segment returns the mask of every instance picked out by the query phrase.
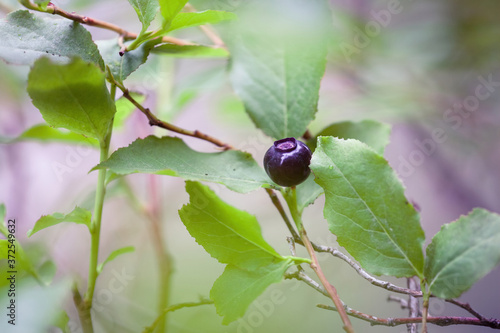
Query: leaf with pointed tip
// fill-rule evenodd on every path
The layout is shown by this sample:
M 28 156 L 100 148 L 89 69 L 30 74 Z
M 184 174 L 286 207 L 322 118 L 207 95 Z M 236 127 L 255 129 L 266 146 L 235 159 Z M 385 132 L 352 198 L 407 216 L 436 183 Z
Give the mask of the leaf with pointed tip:
M 150 41 L 142 44 L 136 49 L 126 52 L 121 57 L 119 53 L 121 48 L 116 39 L 104 40 L 96 41 L 97 45 L 105 63 L 109 67 L 114 78 L 120 82 L 124 80 L 139 67 L 146 62 L 150 52 L 159 41 Z M 125 43 L 126 46 L 131 43 Z
M 119 256 L 128 253 L 135 251 L 135 247 L 131 246 L 127 246 L 113 251 L 106 259 L 106 260 L 98 265 L 97 270 L 98 274 L 100 274 L 106 264 L 115 259 Z
M 142 24 L 142 30 L 145 31 L 149 27 L 151 23 L 154 19 L 159 9 L 159 4 L 158 0 L 128 0 L 136 12 L 140 21 Z
M 500 215 L 481 209 L 477 208 L 465 216 L 461 216 L 457 221 L 442 226 L 441 230 L 434 236 L 426 251 L 427 255 L 425 267 L 425 277 L 432 294 L 443 299 L 456 298 L 489 272 L 500 263 Z
M 389 142 L 391 127 L 390 125 L 371 120 L 362 120 L 364 121 L 357 122 L 347 121 L 335 123 L 322 130 L 317 136 L 332 136 L 344 139 L 355 139 L 365 143 L 381 155 L 383 155 L 385 148 Z M 316 144 L 316 138 L 310 141 L 310 148 L 314 151 Z
M 208 10 L 201 12 L 194 12 L 178 13 L 173 19 L 168 29 L 170 31 L 196 26 L 207 24 L 215 24 L 224 21 L 232 20 L 236 19 L 236 15 L 234 13 L 222 11 L 212 10 Z
M 331 232 L 337 236 L 338 243 L 345 248 L 370 273 L 378 275 L 392 275 L 398 277 L 423 276 L 424 260 L 422 246 L 425 237 L 419 222 L 419 216 L 411 204 L 406 201 L 403 187 L 385 159 L 364 143 L 353 139 L 346 140 L 329 137 L 319 137 L 317 147 L 313 155 L 310 166 L 315 176 L 315 181 L 324 189 L 326 198 L 324 212 Z
M 174 18 L 184 7 L 188 1 L 189 0 L 159 0 L 160 8 L 161 13 L 164 20 L 167 24 L 167 25 L 171 23 Z
M 208 187 L 196 182 L 187 181 L 186 190 L 190 196 L 190 203 L 184 206 L 179 212 L 181 219 L 191 235 L 209 254 L 220 262 L 233 265 L 248 270 L 253 270 L 283 259 L 263 238 L 260 227 L 255 217 L 224 202 L 219 198 Z
M 210 293 L 210 297 L 214 302 L 218 314 L 224 317 L 222 323 L 226 325 L 242 317 L 250 304 L 272 284 L 280 282 L 288 268 L 294 264 L 289 260 L 285 260 L 251 271 L 245 270 L 232 265 L 227 265 L 223 273 L 214 283 Z
M 33 103 L 40 111 L 43 117 L 48 124 L 55 127 L 62 127 L 83 135 L 94 138 L 103 143 L 112 122 L 115 111 L 115 105 L 106 86 L 104 73 L 97 67 L 80 59 L 75 59 L 70 63 L 65 65 L 55 64 L 45 57 L 36 61 L 29 75 L 27 89 Z
M 223 48 L 219 47 L 215 47 L 199 45 L 183 45 L 167 44 L 163 44 L 156 47 L 150 52 L 161 55 L 177 57 L 182 58 L 194 58 L 217 57 L 226 57 L 230 55 L 227 50 Z
M 200 153 L 189 148 L 181 139 L 172 137 L 161 137 L 150 136 L 144 139 L 138 139 L 127 147 L 121 148 L 114 152 L 107 161 L 102 162 L 92 170 L 106 168 L 120 175 L 136 173 L 145 173 L 165 175 L 180 177 L 187 180 L 206 181 L 220 183 L 237 192 L 244 193 L 252 191 L 262 187 L 267 187 L 269 181 L 264 171 L 253 159 L 251 155 L 240 151 L 231 150 L 217 153 Z
M 71 222 L 86 225 L 90 231 L 91 216 L 91 212 L 77 206 L 73 211 L 66 215 L 59 213 L 55 213 L 51 215 L 42 216 L 35 224 L 35 225 L 32 229 L 28 231 L 27 235 L 30 237 L 39 231 L 61 223 L 66 222 Z
M 0 19 L 0 35 L 3 37 L 0 45 L 0 57 L 9 63 L 20 65 L 31 65 L 38 59 L 42 57 L 49 57 L 53 62 L 66 63 L 70 62 L 72 58 L 78 57 L 87 62 L 96 64 L 102 69 L 104 69 L 104 63 L 95 44 L 93 43 L 91 34 L 81 24 L 64 19 L 56 19 L 46 16 L 38 16 L 26 10 L 19 10 L 9 14 L 6 19 Z
M 251 2 L 237 13 L 240 20 L 229 23 L 225 40 L 231 54 L 230 75 L 234 90 L 244 103 L 247 112 L 257 127 L 270 136 L 277 139 L 302 136 L 313 119 L 317 110 L 320 82 L 325 72 L 327 48 L 325 34 L 331 21 L 328 7 L 324 1 L 312 0 L 304 3 L 290 2 L 285 6 L 280 2 Z

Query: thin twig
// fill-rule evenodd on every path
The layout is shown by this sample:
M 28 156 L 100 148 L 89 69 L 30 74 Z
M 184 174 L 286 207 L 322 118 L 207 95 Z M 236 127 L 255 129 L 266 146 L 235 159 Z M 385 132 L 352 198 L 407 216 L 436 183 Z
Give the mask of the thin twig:
M 419 300 L 411 295 L 408 295 L 408 301 L 409 317 L 413 318 L 418 316 L 421 315 L 419 307 Z M 413 290 L 417 290 L 417 284 L 414 278 L 410 277 L 411 278 L 407 278 L 407 285 L 408 289 Z M 407 326 L 408 333 L 417 333 L 418 327 L 416 323 L 408 323 Z
M 108 78 L 114 84 L 123 92 L 123 96 L 128 100 L 142 112 L 148 118 L 150 126 L 155 126 L 171 131 L 184 135 L 193 137 L 210 142 L 217 146 L 227 150 L 233 149 L 232 146 L 217 139 L 201 132 L 197 130 L 192 131 L 184 129 L 174 125 L 161 120 L 156 117 L 149 109 L 144 107 L 131 96 L 128 89 L 114 79 L 109 72 Z
M 490 327 L 496 329 L 500 329 L 500 320 L 494 319 L 479 320 L 478 318 L 466 317 L 458 317 L 444 316 L 442 317 L 428 317 L 427 322 L 440 326 L 461 325 L 470 325 Z M 353 309 L 346 307 L 347 314 L 349 315 L 368 322 L 372 325 L 395 326 L 411 323 L 418 323 L 422 322 L 423 317 L 405 318 L 381 318 L 363 313 Z M 317 307 L 333 311 L 336 311 L 336 308 L 328 305 L 318 304 Z
M 73 21 L 81 23 L 86 25 L 93 26 L 104 29 L 116 32 L 120 36 L 127 40 L 137 39 L 138 34 L 130 32 L 114 24 L 104 21 L 80 15 L 73 13 L 68 12 L 58 7 L 52 3 L 47 4 L 47 13 L 61 16 Z M 175 44 L 178 45 L 192 45 L 192 43 L 187 41 L 168 36 L 162 36 L 162 42 Z
M 471 314 L 475 316 L 477 318 L 482 321 L 487 320 L 486 318 L 473 309 L 472 308 L 468 303 L 464 303 L 456 300 L 450 299 L 446 299 L 445 301 L 455 305 L 467 311 Z
M 422 293 L 419 291 L 409 289 L 400 287 L 393 284 L 387 281 L 384 281 L 376 278 L 367 273 L 367 272 L 356 263 L 343 253 L 335 248 L 321 245 L 317 245 L 313 243 L 314 250 L 318 252 L 329 253 L 335 257 L 340 258 L 348 264 L 362 277 L 373 285 L 377 286 L 390 291 L 403 294 L 410 295 L 417 297 L 421 297 Z
M 278 197 L 272 189 L 265 188 L 266 191 L 272 201 L 272 202 L 280 214 L 291 234 L 295 242 L 297 242 L 303 245 L 302 241 L 301 241 L 299 236 L 295 230 L 282 205 Z
M 199 27 L 205 34 L 215 45 L 216 46 L 227 49 L 224 42 L 223 41 L 212 26 L 208 24 L 204 25 L 199 26 Z M 188 3 L 187 5 L 186 3 L 185 9 L 190 12 L 197 12 L 196 8 L 192 5 Z
M 401 309 L 409 309 L 409 306 L 408 301 L 402 298 L 397 296 L 390 295 L 387 297 L 387 301 L 399 303 Z
M 310 266 L 319 278 L 321 283 L 329 295 L 338 310 L 338 313 L 343 323 L 343 329 L 348 333 L 353 333 L 354 331 L 349 318 L 343 308 L 343 304 L 338 295 L 335 287 L 329 282 L 321 268 L 314 249 L 307 235 L 307 233 L 303 225 L 301 214 L 298 209 L 297 202 L 296 188 L 294 187 L 282 189 L 282 193 L 288 206 L 291 215 L 299 232 L 300 237 L 311 259 Z
M 286 237 L 287 241 L 289 245 L 290 253 L 291 251 L 292 256 L 296 256 L 296 251 L 295 242 L 293 238 L 294 237 Z
M 213 301 L 208 299 L 202 299 L 198 302 L 190 302 L 182 303 L 170 306 L 164 309 L 162 313 L 153 323 L 151 326 L 145 328 L 143 332 L 144 333 L 149 333 L 154 331 L 163 316 L 168 313 L 171 312 L 181 309 L 185 308 L 201 306 L 202 305 L 213 304 Z
M 325 296 L 325 297 L 330 298 L 330 297 L 327 291 L 317 282 L 306 274 L 303 269 L 299 266 L 297 271 L 293 273 L 289 273 L 285 274 L 285 279 L 296 279 L 305 283 L 309 286 Z
M 313 248 L 309 240 L 306 232 L 304 228 L 301 228 L 299 231 L 303 242 L 311 258 L 312 263 L 310 265 L 320 280 L 322 284 L 330 296 L 333 301 L 342 320 L 344 324 L 343 328 L 346 332 L 351 333 L 355 332 L 352 325 L 344 309 L 344 305 L 340 299 L 334 286 L 330 284 L 328 280 L 324 274 L 321 268 L 317 259 L 316 253 Z
M 389 318 L 385 319 L 363 313 L 344 305 L 346 312 L 349 316 L 355 317 L 362 320 L 367 321 L 374 325 L 396 326 L 406 324 L 417 324 L 422 322 L 422 316 L 406 318 Z M 484 326 L 496 329 L 500 329 L 500 320 L 496 319 L 489 319 L 483 318 L 481 321 L 479 318 L 459 317 L 446 317 L 428 317 L 428 322 L 440 326 L 447 326 L 457 324 Z M 329 298 L 329 296 L 325 289 L 318 283 L 311 278 L 302 270 L 299 270 L 293 273 L 289 273 L 285 275 L 285 279 L 296 279 L 303 282 L 320 293 Z M 335 307 L 319 304 L 318 307 L 324 309 L 336 311 Z M 405 301 L 398 297 L 398 302 Z

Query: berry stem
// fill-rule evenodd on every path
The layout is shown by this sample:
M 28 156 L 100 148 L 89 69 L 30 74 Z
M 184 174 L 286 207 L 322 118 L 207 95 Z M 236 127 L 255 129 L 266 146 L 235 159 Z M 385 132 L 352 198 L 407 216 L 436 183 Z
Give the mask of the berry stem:
M 346 333 L 354 333 L 354 330 L 347 314 L 343 303 L 338 295 L 335 287 L 331 284 L 329 282 L 321 268 L 314 249 L 307 235 L 307 233 L 303 225 L 302 218 L 297 206 L 296 194 L 296 190 L 295 186 L 290 188 L 285 188 L 282 193 L 286 201 L 293 219 L 296 225 L 300 235 L 300 237 L 311 259 L 311 263 L 310 266 L 314 271 L 332 300 L 339 314 L 344 325 L 343 328 Z

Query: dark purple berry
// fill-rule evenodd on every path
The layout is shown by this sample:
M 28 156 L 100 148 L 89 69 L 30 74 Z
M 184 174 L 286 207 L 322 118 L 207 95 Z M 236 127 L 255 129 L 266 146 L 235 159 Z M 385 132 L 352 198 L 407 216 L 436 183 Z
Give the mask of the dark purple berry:
M 277 184 L 288 187 L 294 186 L 299 184 L 306 180 L 310 173 L 310 169 L 309 166 L 312 154 L 306 144 L 292 137 L 279 140 L 274 142 L 273 146 L 269 148 L 264 157 L 264 168 L 271 179 Z

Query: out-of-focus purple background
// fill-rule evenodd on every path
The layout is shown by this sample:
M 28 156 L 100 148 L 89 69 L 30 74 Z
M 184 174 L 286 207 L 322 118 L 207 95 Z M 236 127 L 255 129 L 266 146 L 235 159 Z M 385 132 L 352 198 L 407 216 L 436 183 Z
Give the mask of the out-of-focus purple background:
M 386 157 L 405 185 L 408 198 L 420 208 L 422 223 L 428 243 L 441 226 L 479 206 L 500 213 L 500 98 L 500 3 L 496 1 L 397 1 L 331 0 L 334 23 L 327 71 L 321 85 L 319 111 L 310 128 L 313 134 L 335 121 L 372 119 L 393 124 L 391 142 L 386 150 Z M 87 205 L 98 175 L 88 171 L 98 162 L 98 152 L 89 148 L 53 143 L 22 142 L 0 146 L 0 203 L 6 203 L 8 217 L 18 220 L 18 238 L 22 244 L 41 244 L 58 265 L 56 280 L 76 276 L 85 282 L 88 265 L 89 237 L 82 226 L 62 225 L 43 231 L 28 239 L 25 235 L 41 215 L 70 211 L 77 205 Z M 254 155 L 259 163 L 272 141 L 255 128 L 228 84 L 225 60 L 199 60 L 158 58 L 148 62 L 129 78 L 128 87 L 147 93 L 146 105 L 165 119 L 187 129 L 199 129 Z M 148 221 L 134 210 L 123 196 L 110 197 L 105 206 L 101 244 L 101 259 L 120 246 L 135 245 L 136 251 L 112 262 L 99 278 L 96 293 L 107 288 L 110 280 L 125 269 L 133 278 L 125 283 L 123 291 L 112 295 L 112 300 L 102 298 L 98 320 L 101 331 L 137 332 L 154 321 L 156 301 L 156 262 L 151 242 L 151 229 Z M 338 316 L 314 306 L 329 301 L 304 285 L 287 281 L 272 287 L 253 304 L 243 319 L 229 326 L 222 326 L 212 306 L 179 311 L 170 317 L 172 332 L 248 332 L 303 331 L 328 332 L 340 331 Z M 211 285 L 224 269 L 189 236 L 176 212 L 187 200 L 183 180 L 164 176 L 132 175 L 128 178 L 139 197 L 146 202 L 150 199 L 152 185 L 158 189 L 162 204 L 163 236 L 174 259 L 175 270 L 172 289 L 172 303 L 196 300 L 200 296 L 207 296 Z M 14 137 L 43 120 L 25 92 L 28 68 L 8 65 L 0 61 L 0 137 Z M 387 301 L 388 293 L 372 286 L 339 260 L 320 255 L 321 262 L 343 300 L 354 309 L 381 317 L 407 316 L 397 303 Z M 263 190 L 243 195 L 233 193 L 221 186 L 210 185 L 226 201 L 257 216 L 266 239 L 281 253 L 288 253 L 287 231 Z M 116 23 L 132 31 L 141 30 L 135 13 L 126 1 L 53 1 L 65 9 Z M 486 317 L 500 317 L 500 271 L 498 267 L 460 297 Z M 127 145 L 137 138 L 151 134 L 166 135 L 164 131 L 150 128 L 145 117 L 137 111 L 112 138 L 112 150 Z M 321 212 L 324 199 L 320 199 L 305 211 L 305 221 L 313 241 L 336 246 L 335 237 L 329 234 Z M 467 315 L 464 311 L 438 300 L 433 300 L 430 309 L 432 315 Z M 357 332 L 406 332 L 406 327 L 371 327 L 366 323 L 352 319 Z M 430 325 L 429 332 L 488 332 L 487 328 L 465 326 L 439 327 Z M 192 148 L 204 151 L 215 151 L 208 143 L 183 137 Z M 112 33 L 88 27 L 96 40 L 117 37 Z M 181 37 L 204 41 L 204 37 L 195 29 L 181 33 Z M 76 320 L 76 313 L 68 296 L 67 309 L 72 321 Z M 279 304 L 270 301 L 273 289 L 282 293 Z M 221 1 L 213 0 L 203 6 L 217 8 Z M 241 0 L 225 0 L 226 4 L 238 5 Z M 16 1 L 1 1 L 17 9 Z M 403 287 L 406 281 L 388 278 Z

